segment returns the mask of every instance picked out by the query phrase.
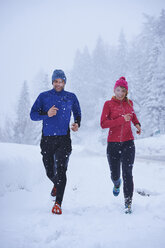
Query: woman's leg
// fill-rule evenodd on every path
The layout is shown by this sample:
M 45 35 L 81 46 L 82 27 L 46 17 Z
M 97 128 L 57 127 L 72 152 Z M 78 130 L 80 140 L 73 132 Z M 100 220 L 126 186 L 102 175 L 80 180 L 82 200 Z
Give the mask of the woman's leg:
M 107 157 L 110 169 L 111 174 L 111 178 L 113 182 L 116 187 L 119 187 L 120 183 L 120 170 L 121 154 L 121 143 L 119 142 L 108 142 L 107 151 Z
M 124 197 L 132 199 L 133 193 L 133 187 L 134 189 L 133 180 L 132 172 L 135 156 L 135 147 L 134 142 L 132 139 L 131 141 L 127 141 L 123 143 L 122 148 L 122 167 L 123 183 Z

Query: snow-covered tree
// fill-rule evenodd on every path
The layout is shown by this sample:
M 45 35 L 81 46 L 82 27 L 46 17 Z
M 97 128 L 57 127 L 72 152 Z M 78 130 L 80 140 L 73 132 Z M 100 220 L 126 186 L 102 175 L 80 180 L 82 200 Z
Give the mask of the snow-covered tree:
M 161 132 L 160 124 L 163 114 L 162 106 L 163 102 L 159 100 L 164 96 L 163 88 L 164 76 L 165 67 L 163 62 L 164 54 L 163 49 L 164 51 L 165 36 L 163 37 L 160 27 L 163 27 L 163 25 L 160 25 L 160 19 L 164 20 L 162 17 L 157 19 L 146 15 L 146 23 L 144 24 L 144 28 L 140 36 L 139 48 L 143 51 L 141 58 L 141 66 L 143 69 L 143 85 L 144 97 L 141 103 L 142 110 L 141 113 L 141 117 L 144 121 L 143 126 L 144 132 L 144 136 L 148 136 L 153 135 Z M 159 33 L 158 30 L 158 25 L 159 27 Z
M 42 70 L 40 70 L 35 77 L 32 82 L 32 85 L 30 89 L 31 95 L 30 93 L 31 99 L 32 100 L 34 100 L 40 93 L 51 89 L 52 87 L 51 80 L 49 78 L 48 74 L 46 73 Z
M 52 87 L 52 83 L 50 79 L 49 78 L 48 74 L 46 73 L 42 70 L 40 70 L 33 80 L 33 83 L 30 90 L 30 102 L 33 104 L 36 99 L 41 92 L 47 91 L 51 89 Z M 31 143 L 37 145 L 35 144 L 39 144 L 41 136 L 42 124 L 42 122 L 40 121 L 35 122 L 30 120 L 31 124 L 33 127 L 33 131 L 31 135 Z
M 127 43 L 125 38 L 124 31 L 121 31 L 118 45 L 115 47 L 105 45 L 101 37 L 99 37 L 94 50 L 90 55 L 86 47 L 83 52 L 77 52 L 73 69 L 71 73 L 72 77 L 72 88 L 74 92 L 78 94 L 82 108 L 82 114 L 84 122 L 83 125 L 88 129 L 98 130 L 101 112 L 103 104 L 106 100 L 110 99 L 113 94 L 113 88 L 116 80 L 121 76 L 125 76 L 128 82 L 129 88 L 128 97 L 132 99 L 134 103 L 134 109 L 142 125 L 143 134 L 139 137 L 144 137 L 151 136 L 157 133 L 165 133 L 165 89 L 164 85 L 165 79 L 165 28 L 165 10 L 161 10 L 160 17 L 156 18 L 151 16 L 144 15 L 145 20 L 142 31 L 135 37 L 131 43 Z
M 28 144 L 32 144 L 33 136 L 32 138 L 33 130 L 33 126 L 29 116 L 31 104 L 30 106 L 30 100 L 28 88 L 27 83 L 28 82 L 24 81 L 20 95 L 19 99 L 18 100 L 18 105 L 16 115 L 16 122 L 14 126 L 14 136 L 13 141 L 17 143 Z
M 126 40 L 125 35 L 123 30 L 121 30 L 118 41 L 117 53 L 116 58 L 117 63 L 116 64 L 116 75 L 118 75 L 118 77 L 122 76 L 123 74 L 126 78 L 128 70 L 128 45 Z
M 90 122 L 93 117 L 94 113 L 93 108 L 94 102 L 93 91 L 93 87 L 95 82 L 93 80 L 93 73 L 92 62 L 91 57 L 87 48 L 86 46 L 83 51 L 84 52 L 77 51 L 74 62 L 73 70 L 71 72 L 71 90 L 76 93 L 80 102 L 82 111 L 82 129 L 89 125 Z

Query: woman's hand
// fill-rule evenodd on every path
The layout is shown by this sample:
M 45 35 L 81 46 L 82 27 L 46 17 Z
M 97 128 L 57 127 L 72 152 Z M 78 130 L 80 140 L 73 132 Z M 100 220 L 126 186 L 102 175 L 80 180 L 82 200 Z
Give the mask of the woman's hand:
M 137 131 L 136 132 L 139 136 L 141 133 L 141 128 L 139 124 L 136 124 Z
M 132 117 L 132 114 L 125 114 L 127 115 L 123 115 L 123 116 L 125 120 L 126 121 L 130 121 Z

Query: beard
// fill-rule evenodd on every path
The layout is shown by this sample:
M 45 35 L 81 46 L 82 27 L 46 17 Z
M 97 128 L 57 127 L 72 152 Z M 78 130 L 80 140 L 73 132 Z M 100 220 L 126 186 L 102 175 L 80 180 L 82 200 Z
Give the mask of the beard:
M 64 88 L 64 86 L 54 86 L 54 89 L 58 92 L 62 91 Z

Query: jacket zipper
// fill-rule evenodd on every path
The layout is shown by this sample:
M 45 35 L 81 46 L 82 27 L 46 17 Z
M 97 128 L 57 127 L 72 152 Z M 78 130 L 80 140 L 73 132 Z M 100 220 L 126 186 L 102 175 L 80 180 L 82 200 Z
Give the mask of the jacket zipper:
M 122 124 L 120 138 L 120 142 L 122 142 L 123 130 L 124 124 Z M 122 102 L 120 103 L 124 114 L 125 114 L 125 110 L 124 110 Z

